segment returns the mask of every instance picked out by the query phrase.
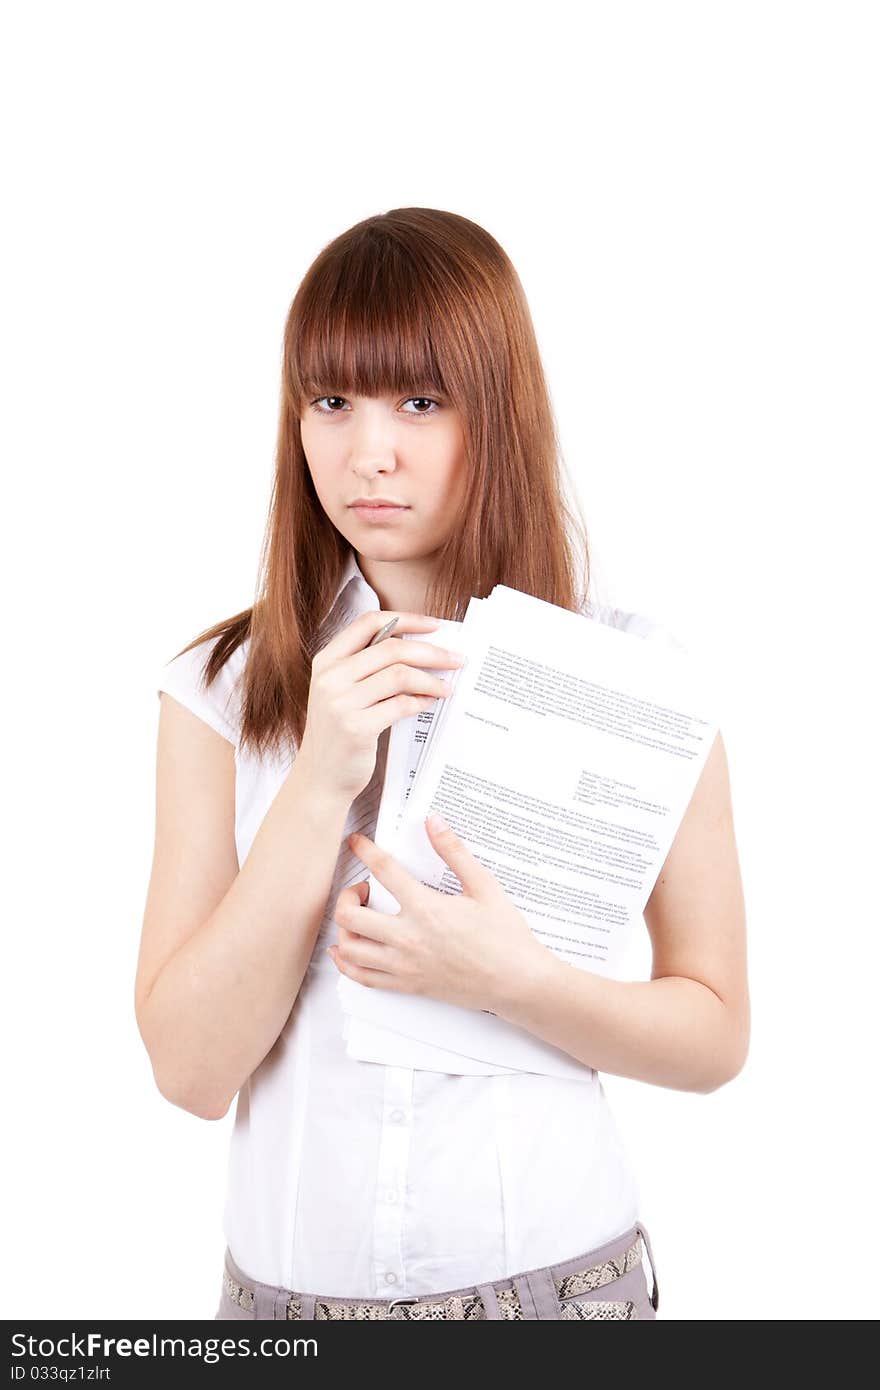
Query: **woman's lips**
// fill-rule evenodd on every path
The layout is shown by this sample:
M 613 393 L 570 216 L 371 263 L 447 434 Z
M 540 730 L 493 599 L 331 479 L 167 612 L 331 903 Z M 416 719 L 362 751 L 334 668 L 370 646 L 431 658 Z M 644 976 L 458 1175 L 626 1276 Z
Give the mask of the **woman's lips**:
M 361 519 L 371 522 L 378 522 L 387 521 L 404 513 L 410 508 L 406 507 L 398 507 L 386 505 L 377 505 L 371 506 L 357 505 L 351 508 Z

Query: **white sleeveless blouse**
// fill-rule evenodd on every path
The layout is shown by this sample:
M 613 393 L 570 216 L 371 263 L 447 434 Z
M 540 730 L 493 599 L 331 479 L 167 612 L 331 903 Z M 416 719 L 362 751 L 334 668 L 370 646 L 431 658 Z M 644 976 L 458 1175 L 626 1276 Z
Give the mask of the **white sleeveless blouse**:
M 598 1074 L 585 1067 L 583 1081 L 501 1070 L 494 1074 L 451 1074 L 356 1060 L 347 1055 L 336 983 L 340 975 L 324 948 L 339 937 L 332 915 L 341 889 L 367 873 L 342 841 L 334 882 L 311 961 L 285 1026 L 272 1049 L 239 1091 L 230 1139 L 223 1231 L 234 1261 L 251 1279 L 301 1292 L 347 1297 L 420 1295 L 488 1281 L 573 1257 L 611 1239 L 640 1220 L 639 1191 Z M 235 745 L 235 836 L 240 866 L 290 766 L 290 759 L 258 759 L 238 748 L 240 679 L 247 643 L 235 652 L 207 692 L 199 681 L 211 644 L 207 641 L 163 666 L 157 684 Z M 333 605 L 341 623 L 380 605 L 352 553 Z M 646 616 L 589 603 L 586 614 L 638 635 L 682 647 L 667 630 Z M 357 828 L 373 839 L 380 787 L 375 777 L 349 810 L 345 836 Z

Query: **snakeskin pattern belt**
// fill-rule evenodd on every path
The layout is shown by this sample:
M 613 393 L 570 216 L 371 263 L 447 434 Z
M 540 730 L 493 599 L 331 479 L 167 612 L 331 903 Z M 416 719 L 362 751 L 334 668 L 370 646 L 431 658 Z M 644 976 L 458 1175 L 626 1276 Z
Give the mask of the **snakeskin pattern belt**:
M 488 1316 L 482 1299 L 476 1288 L 471 1292 L 437 1298 L 425 1296 L 359 1302 L 349 1299 L 315 1298 L 314 1319 L 349 1319 L 366 1320 L 392 1318 L 403 1320 L 428 1319 L 484 1319 Z M 553 1279 L 560 1304 L 560 1317 L 570 1319 L 634 1319 L 638 1317 L 637 1305 L 631 1300 L 578 1300 L 577 1296 L 591 1292 L 618 1278 L 640 1262 L 642 1253 L 642 1237 L 638 1235 L 625 1250 L 601 1263 Z M 499 1317 L 506 1319 L 522 1319 L 525 1315 L 515 1287 L 495 1289 Z M 247 1311 L 254 1308 L 254 1290 L 235 1282 L 224 1268 L 223 1283 L 229 1297 Z M 286 1319 L 302 1318 L 302 1302 L 292 1293 L 287 1303 Z

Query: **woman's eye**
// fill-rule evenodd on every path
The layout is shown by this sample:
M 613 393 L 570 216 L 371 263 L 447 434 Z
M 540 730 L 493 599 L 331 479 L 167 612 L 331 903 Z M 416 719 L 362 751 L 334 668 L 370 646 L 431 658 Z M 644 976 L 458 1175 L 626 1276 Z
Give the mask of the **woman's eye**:
M 342 409 L 347 405 L 346 398 L 336 395 L 325 395 L 311 401 L 310 408 L 318 414 L 342 413 Z M 408 406 L 412 403 L 418 407 L 418 409 L 404 411 L 416 415 L 425 415 L 436 413 L 440 408 L 439 403 L 432 398 L 422 397 L 411 397 L 404 404 Z M 323 402 L 330 403 L 328 407 L 324 407 Z

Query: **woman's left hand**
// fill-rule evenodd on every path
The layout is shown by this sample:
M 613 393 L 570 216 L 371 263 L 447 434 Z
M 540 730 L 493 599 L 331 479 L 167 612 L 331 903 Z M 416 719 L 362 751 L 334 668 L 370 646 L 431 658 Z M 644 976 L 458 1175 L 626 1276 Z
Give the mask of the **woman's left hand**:
M 400 905 L 399 914 L 387 915 L 365 906 L 369 889 L 367 879 L 346 887 L 338 897 L 334 918 L 340 928 L 338 944 L 328 949 L 340 972 L 365 986 L 432 997 L 465 1007 L 501 1012 L 506 1002 L 515 997 L 552 954 L 535 938 L 523 914 L 512 904 L 496 877 L 478 860 L 450 827 L 435 830 L 425 821 L 431 844 L 462 884 L 462 894 L 449 895 L 421 883 L 370 839 L 358 834 L 349 837 L 349 846 Z

